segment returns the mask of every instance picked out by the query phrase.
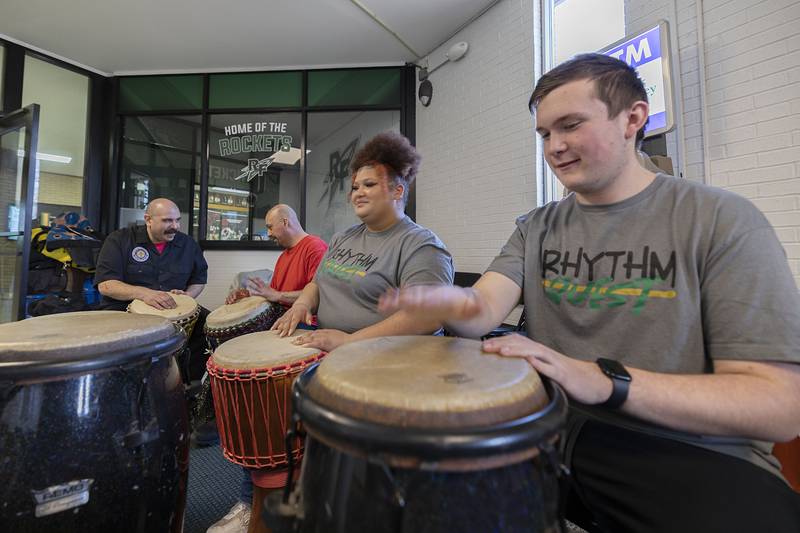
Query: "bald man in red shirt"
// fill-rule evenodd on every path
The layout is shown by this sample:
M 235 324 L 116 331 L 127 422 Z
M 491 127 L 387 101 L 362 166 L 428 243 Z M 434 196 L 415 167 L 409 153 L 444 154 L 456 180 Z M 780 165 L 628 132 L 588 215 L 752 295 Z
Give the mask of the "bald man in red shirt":
M 319 237 L 306 233 L 300 223 L 294 210 L 286 204 L 278 204 L 268 211 L 265 218 L 268 236 L 284 249 L 277 261 L 269 287 L 260 278 L 250 278 L 247 287 L 251 295 L 263 296 L 271 302 L 279 303 L 286 308 L 290 307 L 301 293 L 303 289 L 313 278 L 317 268 L 327 249 L 327 244 Z M 243 297 L 238 291 L 233 291 L 226 300 L 227 305 Z

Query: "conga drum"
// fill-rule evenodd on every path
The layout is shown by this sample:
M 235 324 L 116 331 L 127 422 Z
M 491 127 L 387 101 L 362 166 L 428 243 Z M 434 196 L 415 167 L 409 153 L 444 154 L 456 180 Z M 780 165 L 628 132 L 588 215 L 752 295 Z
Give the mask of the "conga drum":
M 181 531 L 188 470 L 188 423 L 182 382 L 173 354 L 182 349 L 186 336 L 166 319 L 113 311 L 95 311 L 51 315 L 0 325 L 0 530 L 12 532 L 152 532 Z
M 170 294 L 176 303 L 176 308 L 170 309 L 158 309 L 138 299 L 133 300 L 127 307 L 127 311 L 134 314 L 158 316 L 170 320 L 185 331 L 187 338 L 191 337 L 196 323 L 200 314 L 200 308 L 195 299 L 190 296 L 182 294 Z
M 300 347 L 292 344 L 294 337 L 281 338 L 276 332 L 266 331 L 239 336 L 220 345 L 207 362 L 222 450 L 227 459 L 240 465 L 252 468 L 284 468 L 288 465 L 290 453 L 295 460 L 299 460 L 302 454 L 303 444 L 301 438 L 295 438 L 287 449 L 285 436 L 292 420 L 290 397 L 292 383 L 301 372 L 324 356 L 318 349 Z
M 566 417 L 566 400 L 562 390 L 542 380 L 524 359 L 503 357 L 482 352 L 480 342 L 457 338 L 408 336 L 378 338 L 347 344 L 332 351 L 320 365 L 310 368 L 296 382 L 293 395 L 294 411 L 308 434 L 300 482 L 296 529 L 305 532 L 449 532 L 453 531 L 562 532 L 559 511 L 559 458 L 556 449 Z M 280 526 L 273 513 L 264 513 L 267 525 Z
M 204 328 L 204 332 L 210 347 L 213 351 L 222 343 L 233 338 L 250 333 L 268 330 L 283 313 L 285 309 L 280 304 L 271 304 L 267 299 L 260 296 L 248 296 L 231 304 L 227 304 L 213 311 L 207 316 Z

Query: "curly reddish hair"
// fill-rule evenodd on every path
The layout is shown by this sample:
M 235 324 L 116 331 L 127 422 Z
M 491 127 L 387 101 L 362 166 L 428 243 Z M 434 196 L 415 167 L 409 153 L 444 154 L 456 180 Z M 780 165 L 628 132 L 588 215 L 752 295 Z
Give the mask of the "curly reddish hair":
M 415 178 L 420 165 L 421 157 L 415 148 L 406 137 L 396 132 L 388 131 L 376 135 L 371 139 L 356 152 L 350 166 L 353 177 L 363 167 L 381 165 L 386 169 L 388 179 L 395 185 L 401 182 L 404 186 L 403 202 L 407 202 L 410 185 Z

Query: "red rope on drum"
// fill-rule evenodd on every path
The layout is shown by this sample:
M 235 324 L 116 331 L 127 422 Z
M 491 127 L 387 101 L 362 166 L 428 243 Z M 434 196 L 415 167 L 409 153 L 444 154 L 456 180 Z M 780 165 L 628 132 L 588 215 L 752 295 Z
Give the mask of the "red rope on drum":
M 259 468 L 275 468 L 288 464 L 288 454 L 292 454 L 297 461 L 301 460 L 303 453 L 302 439 L 296 437 L 291 448 L 278 453 L 271 438 L 269 422 L 270 401 L 274 399 L 280 428 L 287 428 L 288 412 L 284 407 L 288 407 L 291 393 L 291 383 L 286 384 L 283 388 L 282 398 L 275 383 L 269 383 L 273 378 L 284 377 L 292 381 L 295 374 L 299 374 L 309 366 L 322 359 L 327 354 L 322 352 L 307 359 L 284 365 L 253 369 L 228 369 L 217 366 L 210 357 L 206 365 L 211 381 L 211 386 L 223 454 L 230 461 L 245 466 Z M 260 442 L 255 430 L 257 417 L 266 434 L 266 450 L 259 449 Z M 259 386 L 257 393 L 253 387 L 245 387 L 245 382 L 262 382 L 267 381 L 266 390 Z M 250 431 L 247 440 L 242 427 L 246 419 Z M 283 439 L 284 434 L 271 437 Z M 234 433 L 238 438 L 239 447 L 234 439 Z M 245 449 L 249 440 L 250 450 Z M 261 411 L 259 418 L 257 410 Z

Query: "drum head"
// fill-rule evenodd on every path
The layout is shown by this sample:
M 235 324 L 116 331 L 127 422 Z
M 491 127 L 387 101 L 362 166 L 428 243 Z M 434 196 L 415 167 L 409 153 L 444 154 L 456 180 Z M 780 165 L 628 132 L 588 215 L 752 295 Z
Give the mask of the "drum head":
M 221 329 L 238 325 L 249 321 L 256 317 L 270 308 L 270 304 L 267 299 L 260 296 L 250 296 L 242 299 L 232 304 L 225 305 L 211 312 L 206 319 L 206 328 L 213 329 Z
M 146 315 L 153 315 L 166 318 L 172 321 L 178 321 L 189 317 L 196 311 L 198 306 L 195 300 L 191 296 L 179 294 L 169 294 L 175 300 L 177 307 L 173 309 L 160 310 L 153 307 L 141 300 L 137 299 L 133 300 L 128 307 L 128 311 L 135 314 Z
M 479 341 L 448 337 L 407 336 L 403 337 L 384 337 L 350 343 L 335 349 L 323 360 L 308 388 L 308 395 L 321 405 L 354 418 L 393 426 L 426 428 L 461 428 L 495 424 L 531 414 L 547 404 L 548 398 L 538 375 L 525 359 L 505 357 L 483 352 Z
M 243 335 L 228 341 L 219 346 L 212 356 L 213 361 L 216 366 L 223 369 L 246 369 L 269 368 L 290 364 L 312 357 L 320 353 L 320 349 L 297 346 L 291 343 L 296 336 L 284 337 L 279 337 L 278 333 L 273 331 L 265 331 Z
M 23 378 L 91 370 L 119 365 L 139 359 L 162 355 L 178 349 L 185 341 L 185 335 L 166 319 L 153 316 L 138 315 L 117 311 L 86 311 L 43 316 L 0 325 L 0 377 Z

